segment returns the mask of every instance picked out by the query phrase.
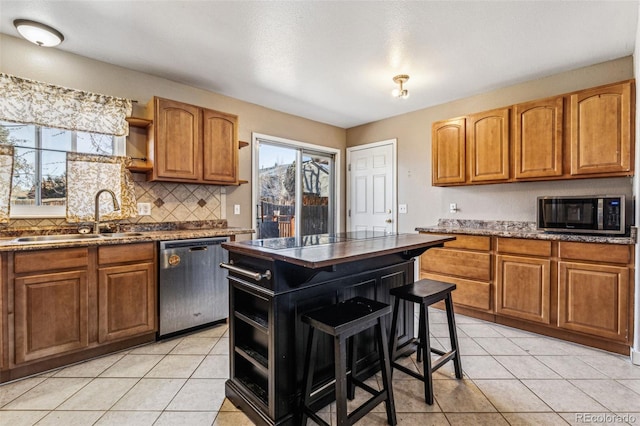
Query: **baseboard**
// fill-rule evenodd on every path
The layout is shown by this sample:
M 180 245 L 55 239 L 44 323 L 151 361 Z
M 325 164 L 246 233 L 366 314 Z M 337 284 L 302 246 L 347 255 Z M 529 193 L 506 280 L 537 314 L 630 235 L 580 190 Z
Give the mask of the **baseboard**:
M 640 365 L 640 351 L 637 351 L 633 348 L 631 348 L 631 360 L 632 364 L 636 365 Z

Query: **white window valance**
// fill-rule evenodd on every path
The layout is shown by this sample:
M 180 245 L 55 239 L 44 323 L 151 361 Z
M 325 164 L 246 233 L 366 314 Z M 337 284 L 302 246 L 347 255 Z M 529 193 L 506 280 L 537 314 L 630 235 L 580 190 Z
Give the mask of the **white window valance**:
M 100 197 L 99 204 L 100 219 L 105 220 L 115 220 L 136 217 L 137 209 L 134 184 L 130 171 L 126 167 L 127 158 L 123 157 L 105 156 L 74 153 L 67 153 L 67 185 L 66 218 L 67 222 L 85 222 L 94 221 L 95 195 L 100 189 L 109 189 L 115 193 L 120 209 L 114 211 L 112 199 L 106 194 Z
M 132 107 L 132 100 L 114 97 L 67 88 L 0 73 L 0 120 L 80 131 L 121 136 L 128 135 L 128 124 L 124 118 L 131 115 Z

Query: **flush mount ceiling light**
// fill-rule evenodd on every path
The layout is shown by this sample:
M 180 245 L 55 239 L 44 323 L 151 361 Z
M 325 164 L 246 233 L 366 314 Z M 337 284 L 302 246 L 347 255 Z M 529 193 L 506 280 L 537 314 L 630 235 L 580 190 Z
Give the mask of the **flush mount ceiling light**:
M 64 36 L 60 32 L 53 28 L 41 23 L 35 21 L 23 19 L 17 19 L 12 22 L 20 35 L 29 41 L 37 45 L 45 47 L 52 47 L 58 45 L 64 40 Z
M 393 89 L 392 94 L 395 97 L 405 99 L 409 97 L 409 93 L 407 89 L 404 89 L 403 85 L 409 80 L 409 75 L 401 74 L 402 75 L 397 75 L 392 78 L 394 82 L 399 85 L 399 88 Z

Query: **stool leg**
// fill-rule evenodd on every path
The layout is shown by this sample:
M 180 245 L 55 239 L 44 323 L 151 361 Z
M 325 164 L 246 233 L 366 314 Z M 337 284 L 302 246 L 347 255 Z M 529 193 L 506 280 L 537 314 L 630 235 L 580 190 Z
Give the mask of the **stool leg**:
M 446 308 L 449 332 L 450 338 L 450 342 L 452 351 L 455 351 L 454 364 L 456 378 L 461 379 L 463 378 L 460 355 L 455 322 L 452 299 L 451 298 L 451 294 L 448 294 L 445 299 L 445 304 Z
M 426 303 L 421 303 L 420 306 L 421 311 L 420 315 L 424 318 L 424 326 L 422 329 L 422 334 L 420 337 L 424 360 L 423 369 L 425 402 L 431 406 L 433 403 L 433 390 L 432 375 L 431 350 L 430 339 L 429 335 L 428 308 Z
M 377 339 L 377 343 L 379 350 L 380 365 L 383 382 L 383 386 L 386 391 L 387 398 L 385 402 L 388 424 L 392 426 L 395 426 L 397 422 L 396 418 L 395 405 L 393 394 L 393 389 L 391 375 L 391 366 L 388 348 L 388 343 L 386 337 L 386 330 L 384 317 L 380 317 L 375 328 Z
M 348 399 L 352 401 L 355 397 L 355 388 L 354 379 L 356 379 L 357 349 L 357 334 L 349 338 L 350 352 L 351 353 L 350 368 L 351 373 L 348 377 L 347 385 L 348 389 Z
M 398 315 L 400 299 L 399 297 L 395 297 L 392 320 L 391 329 L 390 340 L 389 344 L 390 346 L 389 350 L 390 358 L 390 363 L 394 362 L 396 358 L 397 344 L 397 329 Z M 390 373 L 393 374 L 393 368 Z
M 307 422 L 307 417 L 306 410 L 310 398 L 313 380 L 315 365 L 315 356 L 317 341 L 316 343 L 315 327 L 310 327 L 304 363 L 304 368 L 303 385 L 304 387 L 301 404 L 301 425 L 305 426 Z
M 346 341 L 344 337 L 340 336 L 336 336 L 334 340 L 335 373 L 335 392 L 336 400 L 337 422 L 338 426 L 349 425 L 347 406 L 347 387 L 346 366 L 347 362 L 346 357 Z
M 417 343 L 417 362 L 422 362 L 422 354 L 424 346 L 424 343 L 421 336 L 424 334 L 425 323 L 424 318 L 424 314 L 423 309 L 420 309 L 419 318 L 418 340 Z

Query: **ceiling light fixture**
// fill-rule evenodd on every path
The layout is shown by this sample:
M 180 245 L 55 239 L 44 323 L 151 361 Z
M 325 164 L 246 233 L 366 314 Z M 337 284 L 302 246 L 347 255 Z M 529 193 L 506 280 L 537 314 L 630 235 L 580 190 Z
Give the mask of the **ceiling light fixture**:
M 60 32 L 53 28 L 44 24 L 35 21 L 23 19 L 17 19 L 12 22 L 20 35 L 29 41 L 39 46 L 48 47 L 52 47 L 58 45 L 64 40 L 64 36 Z
M 409 97 L 409 93 L 407 89 L 404 89 L 403 84 L 409 80 L 409 75 L 401 74 L 402 75 L 397 75 L 392 78 L 394 82 L 399 85 L 399 88 L 393 89 L 392 94 L 395 97 L 405 99 Z

